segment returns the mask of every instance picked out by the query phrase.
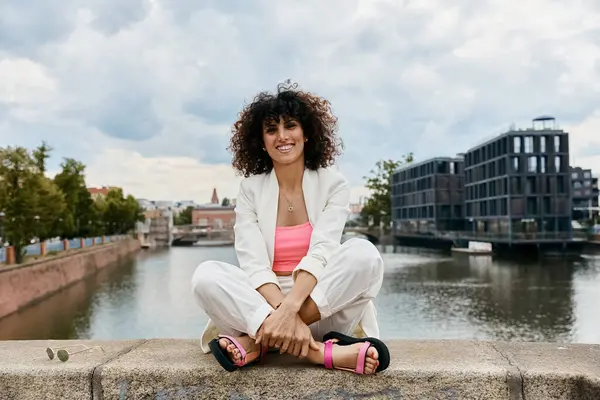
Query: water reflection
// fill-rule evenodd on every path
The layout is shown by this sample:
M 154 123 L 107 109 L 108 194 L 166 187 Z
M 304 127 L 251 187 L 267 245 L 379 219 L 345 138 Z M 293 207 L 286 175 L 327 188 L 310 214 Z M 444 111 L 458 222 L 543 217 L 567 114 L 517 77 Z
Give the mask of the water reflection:
M 600 314 L 596 311 L 600 300 L 600 258 L 588 257 L 577 261 L 547 260 L 537 263 L 502 262 L 489 257 L 445 256 L 425 251 L 404 249 L 395 253 L 385 248 L 382 255 L 386 263 L 385 279 L 377 304 L 382 336 L 386 338 L 473 339 L 582 342 L 600 343 Z M 0 320 L 0 339 L 90 338 L 113 339 L 164 337 L 181 338 L 197 338 L 206 322 L 206 317 L 195 304 L 190 292 L 190 277 L 197 265 L 208 258 L 237 263 L 232 248 L 174 248 L 168 251 L 140 254 L 137 258 L 101 272 L 22 312 Z
M 111 303 L 120 302 L 126 297 L 135 294 L 134 287 L 136 268 L 136 261 L 132 259 L 114 267 L 102 270 L 97 274 L 87 279 L 75 283 L 64 290 L 22 311 L 0 320 L 0 340 L 15 339 L 26 339 L 31 340 L 53 338 L 67 339 L 72 338 L 88 338 L 92 336 L 91 328 L 92 322 L 106 309 L 110 308 Z

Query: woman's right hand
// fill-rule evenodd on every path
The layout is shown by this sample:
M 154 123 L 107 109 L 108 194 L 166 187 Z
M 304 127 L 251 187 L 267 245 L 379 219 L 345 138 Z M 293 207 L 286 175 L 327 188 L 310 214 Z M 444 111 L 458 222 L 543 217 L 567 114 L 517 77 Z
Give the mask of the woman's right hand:
M 258 333 L 256 339 L 256 344 L 262 344 L 267 346 L 270 348 L 279 348 L 282 353 L 286 352 L 292 341 L 295 332 L 297 312 L 292 309 L 283 303 L 279 307 L 272 312 L 264 321 L 261 328 Z
M 319 348 L 313 337 L 310 328 L 304 322 L 299 315 L 296 315 L 296 322 L 294 335 L 290 344 L 286 352 L 297 357 L 304 358 L 308 355 L 309 350 L 314 350 L 318 352 Z

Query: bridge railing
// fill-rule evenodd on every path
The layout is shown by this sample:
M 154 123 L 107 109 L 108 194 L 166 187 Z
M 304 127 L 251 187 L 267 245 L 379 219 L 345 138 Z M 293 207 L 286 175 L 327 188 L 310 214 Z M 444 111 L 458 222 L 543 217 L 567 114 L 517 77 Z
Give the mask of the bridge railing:
M 450 239 L 504 240 L 529 240 L 533 241 L 538 240 L 584 240 L 588 239 L 587 233 L 583 232 L 531 232 L 527 233 L 521 232 L 514 232 L 510 233 L 502 232 L 485 232 L 463 231 L 406 231 L 396 230 L 395 235 L 415 236 L 432 237 Z
M 78 249 L 117 241 L 123 239 L 126 235 L 111 235 L 111 236 L 87 238 L 80 238 L 60 240 L 48 240 L 31 244 L 25 247 L 25 256 L 38 256 L 45 255 L 49 253 L 59 253 L 71 249 Z M 0 263 L 6 263 L 7 255 L 7 248 L 0 245 Z

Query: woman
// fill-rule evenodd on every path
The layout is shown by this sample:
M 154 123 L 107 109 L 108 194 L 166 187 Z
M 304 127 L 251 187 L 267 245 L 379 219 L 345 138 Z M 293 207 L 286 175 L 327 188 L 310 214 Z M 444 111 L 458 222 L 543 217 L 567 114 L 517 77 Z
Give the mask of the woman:
M 372 300 L 378 295 L 383 279 L 383 262 L 377 249 L 368 241 L 356 237 L 339 244 L 349 211 L 349 189 L 346 179 L 331 167 L 340 151 L 336 137 L 337 119 L 332 115 L 329 102 L 311 94 L 297 91 L 295 86 L 279 86 L 276 94 L 261 93 L 241 112 L 239 120 L 234 124 L 230 148 L 233 152 L 233 167 L 244 175 L 236 201 L 235 247 L 240 267 L 217 261 L 203 262 L 196 270 L 192 279 L 193 293 L 197 302 L 211 319 L 203 335 L 202 345 L 205 352 L 211 351 L 222 366 L 230 371 L 262 359 L 269 349 L 275 349 L 326 367 L 353 371 L 360 374 L 371 374 L 386 369 L 389 364 L 388 348 L 378 338 L 379 332 Z M 349 336 L 357 333 L 360 339 Z

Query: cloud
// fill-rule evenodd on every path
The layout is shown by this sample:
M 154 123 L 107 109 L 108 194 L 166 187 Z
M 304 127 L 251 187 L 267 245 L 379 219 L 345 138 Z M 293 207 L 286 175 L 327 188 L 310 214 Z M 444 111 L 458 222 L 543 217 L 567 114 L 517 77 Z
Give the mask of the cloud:
M 218 165 L 204 164 L 193 158 L 185 157 L 145 157 L 136 152 L 115 148 L 105 148 L 97 153 L 91 161 L 87 176 L 90 184 L 95 186 L 108 185 L 114 185 L 126 188 L 128 193 L 135 193 L 138 197 L 159 200 L 172 198 L 172 193 L 184 193 L 188 195 L 179 199 L 195 199 L 202 203 L 208 203 L 214 187 L 221 197 L 231 197 L 231 193 L 237 193 L 240 178 L 236 176 L 230 167 L 224 164 Z M 215 180 L 215 175 L 220 178 Z
M 600 132 L 600 110 L 590 115 L 578 124 L 574 124 L 570 130 L 570 137 L 571 165 L 575 166 L 579 166 L 583 168 L 592 168 L 594 173 L 597 174 L 600 167 L 600 137 L 597 132 Z
M 90 181 L 123 185 L 126 191 L 143 197 L 205 200 L 213 186 L 224 186 L 222 196 L 235 196 L 237 179 L 229 172 L 231 156 L 226 150 L 231 126 L 242 106 L 261 90 L 273 90 L 280 81 L 292 77 L 304 88 L 329 98 L 338 117 L 346 151 L 339 165 L 359 194 L 364 177 L 379 158 L 397 158 L 412 150 L 417 160 L 465 151 L 484 139 L 505 131 L 512 124 L 530 127 L 531 119 L 542 114 L 553 114 L 562 127 L 571 132 L 572 162 L 590 168 L 600 168 L 596 154 L 600 109 L 600 6 L 591 0 L 569 4 L 555 0 L 510 1 L 372 0 L 247 1 L 133 0 L 38 2 L 10 0 L 0 3 L 0 139 L 4 144 L 34 145 L 46 139 L 55 149 L 56 166 L 65 155 L 87 162 Z M 142 167 L 153 171 L 151 179 L 143 179 Z M 181 176 L 199 183 L 183 182 Z

